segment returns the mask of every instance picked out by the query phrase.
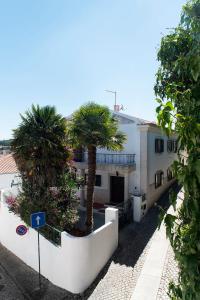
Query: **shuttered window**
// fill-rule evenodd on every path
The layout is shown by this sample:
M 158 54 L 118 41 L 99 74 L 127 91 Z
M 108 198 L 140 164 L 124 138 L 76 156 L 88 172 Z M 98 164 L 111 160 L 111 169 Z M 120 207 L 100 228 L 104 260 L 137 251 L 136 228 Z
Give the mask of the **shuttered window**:
M 168 152 L 172 152 L 173 150 L 173 141 L 172 140 L 168 140 L 167 143 L 167 150 Z
M 173 173 L 171 168 L 169 167 L 167 170 L 167 177 L 168 181 L 172 180 L 173 178 Z
M 177 141 L 175 140 L 168 140 L 167 143 L 167 150 L 168 152 L 172 152 L 176 153 L 177 151 Z
M 173 152 L 176 153 L 177 151 L 177 141 L 175 139 L 173 142 Z
M 164 140 L 162 139 L 155 139 L 155 151 L 156 153 L 160 153 L 164 152 Z
M 161 171 L 157 171 L 155 175 L 155 188 L 157 188 L 161 186 L 164 182 L 164 175 L 163 171 L 159 170 Z
M 102 183 L 101 182 L 101 175 L 96 175 L 95 178 L 95 186 L 99 186 L 100 187 Z M 85 174 L 85 185 L 87 185 L 88 176 L 89 175 Z

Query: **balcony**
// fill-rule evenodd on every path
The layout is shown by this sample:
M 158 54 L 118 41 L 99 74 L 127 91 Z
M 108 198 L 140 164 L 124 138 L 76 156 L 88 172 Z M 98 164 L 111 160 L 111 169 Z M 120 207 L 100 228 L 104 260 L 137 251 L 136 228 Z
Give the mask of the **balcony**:
M 98 164 L 102 164 L 121 165 L 135 165 L 135 154 L 117 154 L 101 153 L 97 153 L 96 156 L 96 163 Z M 87 163 L 88 161 L 88 153 L 86 152 L 78 152 L 74 151 L 74 161 L 80 163 L 80 162 Z

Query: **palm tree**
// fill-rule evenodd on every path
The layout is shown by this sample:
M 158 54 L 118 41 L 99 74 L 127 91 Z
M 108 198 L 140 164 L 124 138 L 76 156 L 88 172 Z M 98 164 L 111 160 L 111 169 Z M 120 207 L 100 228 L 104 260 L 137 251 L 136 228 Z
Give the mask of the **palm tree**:
M 76 190 L 76 182 L 70 177 L 69 168 L 71 153 L 67 147 L 67 140 L 66 119 L 56 112 L 55 107 L 45 106 L 46 107 L 33 106 L 30 110 L 26 111 L 24 115 L 21 115 L 22 121 L 18 128 L 14 132 L 14 137 L 12 143 L 12 148 L 16 162 L 22 178 L 22 184 L 17 199 L 18 204 L 16 212 L 20 214 L 21 218 L 28 224 L 30 224 L 30 214 L 37 211 L 46 211 L 46 219 L 48 223 L 62 230 L 71 229 L 77 221 L 77 199 L 75 194 Z
M 46 106 L 42 107 L 32 105 L 31 110 L 26 111 L 24 116 L 21 115 L 22 121 L 18 128 L 14 130 L 14 137 L 12 143 L 12 148 L 18 168 L 22 175 L 25 175 L 31 181 L 37 182 L 40 187 L 52 186 L 59 174 L 61 174 L 67 166 L 67 164 L 69 157 L 69 152 L 66 148 L 66 119 L 57 113 L 55 107 Z
M 106 106 L 102 106 L 92 102 L 89 103 L 80 107 L 80 109 L 75 112 L 72 117 L 68 122 L 68 136 L 73 147 L 83 147 L 87 149 L 88 153 L 88 170 L 87 193 L 87 214 L 86 221 L 87 231 L 90 232 L 92 231 L 93 223 L 93 197 L 95 181 L 96 167 L 96 154 L 97 148 L 106 148 L 109 150 L 113 150 L 118 151 L 123 149 L 123 144 L 126 139 L 124 134 L 118 131 L 118 123 L 111 112 Z

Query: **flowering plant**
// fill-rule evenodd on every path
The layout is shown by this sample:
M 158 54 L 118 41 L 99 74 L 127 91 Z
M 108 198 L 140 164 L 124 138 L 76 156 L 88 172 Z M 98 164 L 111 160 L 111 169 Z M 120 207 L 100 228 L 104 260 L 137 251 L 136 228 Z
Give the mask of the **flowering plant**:
M 16 198 L 15 196 L 11 194 L 6 196 L 5 197 L 5 201 L 9 208 L 9 211 L 11 211 L 15 213 L 18 213 L 19 204 L 17 200 L 17 196 Z

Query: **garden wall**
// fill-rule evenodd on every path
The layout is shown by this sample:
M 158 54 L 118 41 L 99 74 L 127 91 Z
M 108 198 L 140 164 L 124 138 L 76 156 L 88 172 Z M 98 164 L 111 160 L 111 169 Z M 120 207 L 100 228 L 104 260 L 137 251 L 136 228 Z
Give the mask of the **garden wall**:
M 16 174 L 17 173 L 12 173 L 14 174 L 0 174 L 0 190 L 3 189 L 5 189 L 6 187 L 6 189 L 11 187 L 11 183 L 13 179 L 14 181 Z
M 73 293 L 82 293 L 93 281 L 114 252 L 118 245 L 118 210 L 111 208 L 107 208 L 105 214 L 105 225 L 101 227 L 86 237 L 74 237 L 65 232 L 62 232 L 61 237 L 61 246 L 56 246 L 47 240 L 42 236 L 40 236 L 41 262 L 41 274 L 51 281 L 52 283 Z M 28 265 L 37 271 L 38 271 L 37 235 L 37 231 L 29 227 L 28 233 L 23 236 L 16 235 L 16 227 L 20 224 L 24 224 L 19 217 L 10 212 L 5 201 L 5 197 L 8 191 L 2 191 L 0 205 L 0 242 Z

